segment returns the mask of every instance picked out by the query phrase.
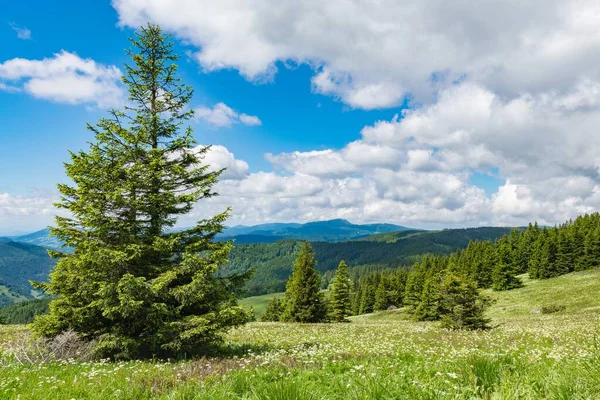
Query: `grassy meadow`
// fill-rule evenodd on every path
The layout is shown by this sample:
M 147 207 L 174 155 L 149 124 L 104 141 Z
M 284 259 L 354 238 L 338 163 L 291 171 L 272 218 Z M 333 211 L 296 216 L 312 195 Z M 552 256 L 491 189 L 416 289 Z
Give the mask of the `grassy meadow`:
M 275 293 L 263 295 L 248 297 L 240 300 L 239 304 L 247 310 L 251 308 L 254 309 L 255 314 L 258 318 L 263 314 L 268 304 L 273 298 L 280 297 L 284 297 L 284 292 L 279 293 Z
M 312 324 L 252 323 L 228 333 L 225 342 L 228 357 L 178 362 L 86 362 L 66 361 L 29 364 L 16 362 L 7 352 L 11 341 L 27 333 L 25 326 L 0 326 L 0 346 L 5 350 L 0 362 L 0 399 L 287 399 L 596 399 L 600 398 L 600 270 L 590 270 L 543 281 L 525 280 L 525 287 L 511 291 L 490 293 L 496 301 L 489 311 L 495 328 L 480 332 L 441 330 L 436 323 L 411 322 L 402 310 L 388 311 L 351 318 L 351 323 L 333 324 Z M 248 300 L 256 309 L 267 300 L 260 297 Z

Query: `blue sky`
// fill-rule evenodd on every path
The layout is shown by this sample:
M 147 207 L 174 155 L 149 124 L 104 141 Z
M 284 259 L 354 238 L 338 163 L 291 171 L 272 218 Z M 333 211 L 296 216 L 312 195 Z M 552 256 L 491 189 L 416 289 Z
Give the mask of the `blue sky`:
M 600 164 L 589 141 L 600 103 L 600 80 L 595 66 L 600 56 L 594 21 L 580 19 L 596 6 L 587 3 L 564 12 L 565 1 L 539 12 L 520 4 L 498 9 L 493 1 L 476 10 L 424 1 L 409 6 L 386 0 L 373 7 L 361 0 L 286 4 L 265 0 L 250 3 L 138 0 L 41 2 L 25 1 L 0 3 L 0 118 L 0 234 L 31 230 L 51 223 L 57 183 L 65 180 L 62 165 L 69 151 L 84 148 L 92 136 L 85 129 L 86 122 L 94 123 L 111 107 L 118 107 L 122 89 L 114 75 L 127 61 L 128 38 L 142 22 L 158 23 L 174 35 L 182 78 L 196 89 L 190 106 L 198 110 L 193 123 L 199 143 L 218 145 L 208 161 L 231 170 L 218 187 L 222 197 L 198 208 L 185 223 L 232 205 L 232 223 L 251 224 L 266 221 L 305 221 L 340 217 L 356 222 L 393 222 L 416 227 L 433 227 L 516 224 L 535 219 L 550 224 L 600 206 L 600 193 L 593 172 Z M 502 31 L 504 41 L 495 40 Z

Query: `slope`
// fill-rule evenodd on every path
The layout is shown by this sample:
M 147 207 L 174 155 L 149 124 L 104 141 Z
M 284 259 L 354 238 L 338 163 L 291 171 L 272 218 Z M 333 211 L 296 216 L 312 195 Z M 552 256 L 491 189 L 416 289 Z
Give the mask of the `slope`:
M 324 287 L 340 260 L 344 260 L 357 271 L 365 268 L 355 268 L 359 266 L 369 266 L 370 271 L 409 265 L 415 262 L 424 254 L 428 253 L 444 255 L 467 246 L 471 240 L 494 240 L 510 232 L 510 228 L 471 228 L 465 229 L 434 231 L 405 231 L 395 234 L 399 237 L 395 242 L 365 239 L 354 241 L 330 243 L 326 242 L 312 242 L 317 258 L 317 269 L 325 275 Z M 230 261 L 224 273 L 239 273 L 254 269 L 255 273 L 247 285 L 248 294 L 253 296 L 284 291 L 298 248 L 298 240 L 287 240 L 266 244 L 236 245 L 230 256 Z

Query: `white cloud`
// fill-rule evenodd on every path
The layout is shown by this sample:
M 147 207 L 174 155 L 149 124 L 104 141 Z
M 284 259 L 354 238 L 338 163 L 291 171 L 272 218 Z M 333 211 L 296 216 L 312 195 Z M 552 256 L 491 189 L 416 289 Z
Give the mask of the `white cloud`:
M 229 127 L 237 123 L 241 123 L 250 126 L 257 126 L 262 124 L 261 120 L 256 116 L 244 114 L 240 114 L 222 102 L 219 102 L 211 108 L 203 106 L 194 109 L 196 119 L 205 121 L 208 123 L 217 127 Z
M 25 40 L 30 40 L 32 37 L 31 32 L 32 31 L 24 27 L 20 27 L 14 23 L 9 23 L 10 27 L 16 32 L 17 36 L 18 39 Z
M 225 180 L 230 179 L 235 180 L 244 178 L 247 174 L 249 169 L 247 162 L 235 158 L 234 154 L 230 152 L 226 147 L 219 145 L 212 145 L 209 151 L 204 155 L 203 164 L 207 164 L 211 166 L 211 170 L 214 171 L 226 168 L 226 170 L 221 174 L 220 178 Z M 205 146 L 199 146 L 196 148 L 202 148 Z
M 405 111 L 402 117 L 376 123 L 362 129 L 362 138 L 339 149 L 271 154 L 265 156 L 281 173 L 254 173 L 234 183 L 220 185 L 223 194 L 214 204 L 233 204 L 235 221 L 249 223 L 261 221 L 322 219 L 343 217 L 357 222 L 386 221 L 419 227 L 525 224 L 533 219 L 545 224 L 559 223 L 583 213 L 600 209 L 600 157 L 595 149 L 600 148 L 600 136 L 594 134 L 600 123 L 600 93 L 588 85 L 576 85 L 573 90 L 563 93 L 552 91 L 535 95 L 526 93 L 508 100 L 481 86 L 466 82 L 441 91 L 435 104 Z M 506 182 L 490 197 L 469 181 L 475 171 L 497 174 Z
M 53 222 L 53 217 L 57 210 L 54 208 L 53 204 L 58 198 L 46 195 L 17 195 L 6 193 L 0 193 L 0 229 L 4 232 L 0 236 L 7 233 L 11 230 L 17 230 L 21 231 L 32 230 L 37 230 L 49 225 Z
M 272 78 L 276 72 L 276 62 L 308 63 L 316 69 L 312 84 L 316 91 L 338 97 L 353 107 L 369 109 L 394 106 L 400 103 L 405 93 L 411 93 L 418 102 L 430 102 L 437 90 L 465 77 L 502 95 L 514 96 L 524 92 L 537 94 L 551 87 L 559 91 L 568 90 L 583 78 L 600 81 L 600 30 L 600 4 L 593 0 L 544 0 L 499 2 L 495 0 L 481 0 L 475 8 L 471 2 L 445 2 L 437 0 L 409 1 L 384 0 L 374 3 L 364 0 L 346 0 L 287 2 L 260 0 L 242 3 L 232 0 L 210 1 L 112 0 L 122 25 L 137 27 L 148 21 L 155 22 L 197 47 L 194 56 L 206 71 L 233 68 L 251 80 Z
M 63 50 L 52 57 L 39 60 L 32 60 L 16 58 L 0 63 L 0 90 L 21 90 L 35 97 L 61 103 L 78 104 L 89 104 L 102 108 L 118 107 L 124 103 L 124 91 L 120 84 L 121 72 L 116 66 L 107 66 L 97 63 L 91 59 L 82 59 L 78 55 Z

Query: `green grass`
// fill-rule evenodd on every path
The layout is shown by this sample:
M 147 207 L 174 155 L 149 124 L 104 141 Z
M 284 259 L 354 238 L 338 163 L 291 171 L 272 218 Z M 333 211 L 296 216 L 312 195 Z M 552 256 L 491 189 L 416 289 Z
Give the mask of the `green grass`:
M 249 310 L 251 306 L 255 310 L 255 315 L 258 317 L 263 314 L 265 310 L 267 305 L 273 298 L 278 297 L 283 297 L 284 293 L 273 293 L 264 295 L 248 297 L 243 299 L 239 301 L 239 304 L 245 308 L 243 309 Z
M 401 309 L 351 318 L 351 323 L 321 324 L 252 323 L 230 332 L 225 339 L 231 349 L 253 348 L 233 358 L 199 360 L 175 363 L 144 362 L 102 363 L 53 362 L 33 365 L 19 365 L 6 356 L 0 360 L 0 398 L 47 399 L 283 399 L 554 399 L 600 399 L 600 271 L 587 271 L 545 281 L 527 281 L 523 288 L 508 292 L 491 294 L 496 300 L 489 313 L 497 327 L 485 332 L 446 331 L 439 328 L 436 323 L 418 323 L 410 321 Z M 0 327 L 0 344 L 24 333 L 24 327 Z M 564 310 L 551 314 L 530 312 L 549 305 L 565 305 Z M 259 299 L 253 298 L 249 303 L 260 304 Z

